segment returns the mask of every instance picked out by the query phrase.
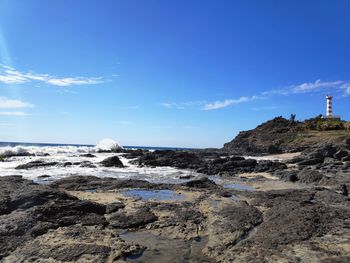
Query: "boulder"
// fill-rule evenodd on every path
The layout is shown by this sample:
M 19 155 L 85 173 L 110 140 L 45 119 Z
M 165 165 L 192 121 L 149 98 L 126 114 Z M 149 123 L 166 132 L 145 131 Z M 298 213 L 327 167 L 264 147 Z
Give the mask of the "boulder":
M 278 177 L 282 180 L 286 181 L 295 182 L 299 180 L 298 176 L 296 175 L 300 172 L 296 170 L 285 170 L 281 171 L 277 171 L 273 174 Z
M 28 163 L 20 165 L 14 168 L 17 169 L 29 169 L 43 167 L 54 166 L 58 164 L 58 162 L 47 162 L 39 160 L 35 161 L 32 161 Z
M 182 184 L 181 185 L 192 188 L 205 188 L 209 189 L 214 188 L 218 188 L 218 186 L 215 182 L 211 180 L 207 177 L 206 176 L 202 176 L 194 180 L 192 180 Z
M 149 208 L 145 207 L 146 208 L 141 208 L 131 212 L 123 211 L 118 211 L 110 215 L 109 220 L 110 224 L 114 227 L 123 229 L 134 228 L 138 228 L 144 226 L 157 220 L 157 217 L 151 212 Z
M 107 158 L 102 161 L 101 160 L 101 165 L 105 167 L 124 167 L 123 163 L 120 160 L 118 156 L 112 156 Z

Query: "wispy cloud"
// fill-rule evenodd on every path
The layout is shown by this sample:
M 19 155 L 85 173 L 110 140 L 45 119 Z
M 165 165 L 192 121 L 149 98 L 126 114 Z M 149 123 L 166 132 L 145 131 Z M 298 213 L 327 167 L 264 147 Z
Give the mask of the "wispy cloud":
M 6 65 L 0 64 L 0 82 L 7 84 L 19 84 L 28 83 L 33 81 L 40 82 L 50 85 L 63 87 L 77 85 L 89 85 L 102 83 L 105 81 L 100 77 L 82 77 L 78 76 L 74 77 L 58 77 L 47 74 L 38 74 L 31 72 L 22 72 Z
M 318 80 L 317 80 L 313 83 L 304 83 L 299 85 L 292 88 L 292 91 L 295 93 L 304 93 L 322 89 L 323 88 L 335 88 L 345 83 L 342 81 L 324 82 L 323 83 L 320 79 Z
M 229 106 L 246 102 L 254 100 L 258 98 L 258 96 L 255 96 L 249 97 L 244 96 L 237 99 L 229 99 L 222 101 L 218 101 L 204 105 L 203 111 L 204 110 L 215 110 L 225 108 Z
M 29 114 L 25 112 L 17 111 L 1 111 L 0 114 L 0 116 L 28 116 Z
M 335 91 L 340 91 L 340 92 L 344 91 L 344 86 L 346 86 L 350 84 L 349 82 L 339 80 L 335 81 L 323 81 L 319 79 L 314 82 L 307 82 L 296 85 L 292 85 L 279 89 L 275 89 L 263 92 L 262 95 L 267 95 L 265 96 L 274 95 L 289 95 L 294 94 L 309 93 L 322 91 L 327 89 Z
M 206 103 L 208 103 L 205 101 L 189 101 L 185 102 L 171 102 L 161 103 L 160 105 L 166 108 L 171 109 L 178 109 L 183 110 L 192 107 L 196 107 L 201 106 Z
M 242 97 L 238 99 L 229 99 L 222 101 L 218 101 L 211 103 L 207 104 L 204 106 L 204 110 L 213 110 L 218 109 L 225 108 L 231 105 L 240 103 L 248 101 L 248 97 Z
M 34 106 L 33 104 L 19 100 L 15 99 L 10 99 L 6 97 L 0 97 L 0 109 L 11 109 L 28 108 L 33 108 Z

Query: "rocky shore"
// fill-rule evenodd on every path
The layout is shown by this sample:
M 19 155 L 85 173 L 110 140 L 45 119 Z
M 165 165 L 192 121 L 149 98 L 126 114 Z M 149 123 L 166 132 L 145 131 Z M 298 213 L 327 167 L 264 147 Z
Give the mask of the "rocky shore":
M 165 151 L 119 150 L 101 161 L 93 161 L 96 156 L 91 154 L 84 156 L 90 160 L 66 162 L 34 160 L 17 166 L 15 171 L 43 169 L 54 166 L 64 168 L 74 166 L 94 170 L 97 166 L 109 169 L 127 169 L 120 158 L 125 158 L 138 167 L 169 167 L 194 171 L 186 176 L 179 175 L 179 183 L 154 183 L 145 180 L 112 178 L 107 176 L 74 175 L 39 184 L 16 175 L 0 177 L 0 262 L 209 262 L 345 262 L 350 262 L 350 199 L 348 195 L 350 184 L 350 137 L 343 137 L 333 140 L 319 141 L 310 145 L 298 153 L 266 156 L 268 152 L 288 151 L 284 144 L 276 142 L 276 137 L 271 137 L 277 151 L 256 144 L 248 150 L 244 144 L 233 153 L 227 145 L 222 149 L 213 149 L 186 151 Z M 287 124 L 285 120 L 277 119 L 267 124 L 272 130 L 281 129 Z M 250 136 L 240 134 L 233 144 L 238 144 L 242 139 L 251 140 Z M 260 153 L 260 157 L 242 157 L 249 152 L 251 156 Z M 256 137 L 257 131 L 249 133 Z
M 196 153 L 157 152 L 141 154 L 136 161 L 141 165 L 173 165 L 177 167 L 196 169 L 207 174 L 220 174 L 223 183 L 213 181 L 204 176 L 197 177 L 180 184 L 156 184 L 141 180 L 105 178 L 90 176 L 71 176 L 47 185 L 36 184 L 17 176 L 0 177 L 0 256 L 2 262 L 229 262 L 350 262 L 350 201 L 347 191 L 349 180 L 347 161 L 341 161 L 345 154 L 326 147 L 326 150 L 309 151 L 286 161 L 258 161 L 241 157 L 202 157 Z M 304 161 L 315 159 L 315 154 L 323 160 L 317 163 Z M 116 158 L 109 159 L 118 164 Z

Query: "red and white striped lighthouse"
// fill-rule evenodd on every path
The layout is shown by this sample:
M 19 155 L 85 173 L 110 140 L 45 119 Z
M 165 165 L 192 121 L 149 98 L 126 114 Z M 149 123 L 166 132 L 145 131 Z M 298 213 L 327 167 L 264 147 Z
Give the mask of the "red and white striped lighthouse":
M 332 116 L 333 118 L 332 103 L 332 96 L 327 95 L 326 97 L 327 103 L 327 105 L 326 116 L 331 118 Z

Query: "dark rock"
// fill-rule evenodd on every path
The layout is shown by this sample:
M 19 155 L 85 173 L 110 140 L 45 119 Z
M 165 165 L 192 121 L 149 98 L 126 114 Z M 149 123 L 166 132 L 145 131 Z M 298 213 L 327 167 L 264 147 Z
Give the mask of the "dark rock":
M 153 166 L 169 166 L 178 168 L 183 169 L 195 169 L 201 167 L 205 162 L 200 158 L 195 153 L 186 151 L 161 150 L 155 150 L 157 151 L 147 153 L 140 157 L 136 160 L 131 163 L 140 165 Z
M 298 162 L 298 165 L 302 166 L 309 165 L 314 165 L 318 164 L 323 163 L 323 159 L 317 158 L 312 158 L 314 159 L 309 159 Z
M 321 173 L 315 170 L 304 170 L 300 172 L 299 172 L 297 176 L 298 176 L 299 181 L 302 183 L 316 183 L 320 181 L 324 178 L 324 175 Z
M 132 159 L 142 156 L 146 153 L 150 151 L 146 150 L 139 149 L 135 150 L 128 150 L 124 149 L 124 152 L 123 157 L 127 158 L 128 159 Z
M 210 229 L 210 245 L 208 242 L 207 248 L 210 252 L 212 257 L 217 257 L 232 250 L 241 242 L 247 238 L 254 228 L 260 225 L 263 221 L 263 214 L 258 209 L 243 202 L 240 202 L 240 205 L 227 205 L 220 209 L 214 213 L 214 220 Z M 232 258 L 225 258 L 225 260 L 221 260 L 221 262 L 233 262 Z
M 187 234 L 193 234 L 193 231 L 196 231 L 198 236 L 198 226 L 205 222 L 205 216 L 190 203 L 186 202 L 180 204 L 178 203 L 152 203 L 152 210 L 159 212 L 164 213 L 164 212 L 171 215 L 171 220 L 159 220 L 151 225 L 155 226 L 156 225 L 161 228 L 169 227 L 172 229 L 177 229 L 182 232 L 187 232 Z
M 25 242 L 45 233 L 49 230 L 64 226 L 79 224 L 84 225 L 93 225 L 106 226 L 107 222 L 104 216 L 107 208 L 103 205 L 87 201 L 82 201 L 64 192 L 51 189 L 47 186 L 34 184 L 34 183 L 17 176 L 11 177 L 0 177 L 0 259 L 5 256 Z
M 194 176 L 189 174 L 187 175 L 183 175 L 179 176 L 179 179 L 184 179 L 182 180 L 190 179 L 194 178 Z
M 116 212 L 120 209 L 122 209 L 126 206 L 123 203 L 119 202 L 113 202 L 115 203 L 108 204 L 106 207 L 106 213 L 109 213 L 107 214 Z
M 72 191 L 83 191 L 91 189 L 106 190 L 104 191 L 116 189 L 131 188 L 145 188 L 149 189 L 157 187 L 158 188 L 162 186 L 156 185 L 142 180 L 126 179 L 128 180 L 107 177 L 101 178 L 93 176 L 73 176 L 69 177 L 66 177 L 52 183 L 50 187 L 61 189 Z
M 300 172 L 296 170 L 287 170 L 283 171 L 278 171 L 273 174 L 278 177 L 282 180 L 286 181 L 295 182 L 299 180 L 298 176 L 296 175 Z
M 334 158 L 341 159 L 345 157 L 348 157 L 349 156 L 349 152 L 345 150 L 341 150 L 337 151 L 334 155 Z
M 320 189 L 318 190 L 278 190 L 266 192 L 256 192 L 254 201 L 250 202 L 255 205 L 264 206 L 270 208 L 264 215 L 264 221 L 257 229 L 254 235 L 242 245 L 249 247 L 253 244 L 260 249 L 275 249 L 280 246 L 299 242 L 309 240 L 313 237 L 318 237 L 327 233 L 332 229 L 344 228 L 344 219 L 349 218 L 350 214 L 349 204 L 344 206 L 346 198 L 345 197 L 327 189 Z
M 272 161 L 267 160 L 267 161 L 264 160 L 257 163 L 259 164 L 255 167 L 254 172 L 272 172 L 286 169 L 287 168 L 286 164 L 280 162 Z
M 47 175 L 41 175 L 37 177 L 41 179 L 49 178 L 52 176 Z
M 111 225 L 112 226 L 118 228 L 126 229 L 129 228 L 137 228 L 142 227 L 157 220 L 157 217 L 151 212 L 149 208 L 145 207 L 132 212 L 121 211 L 117 211 L 117 212 L 110 215 L 109 221 Z
M 202 173 L 209 175 L 215 175 L 217 174 L 225 176 L 234 176 L 238 173 L 263 172 L 273 172 L 273 171 L 286 169 L 288 167 L 284 163 L 269 161 L 259 161 L 259 162 L 254 159 L 245 159 L 242 157 L 229 157 L 227 158 L 220 158 L 209 161 L 202 167 L 196 170 L 197 172 Z
M 82 154 L 78 156 L 80 157 L 92 158 L 96 157 L 96 156 L 90 153 L 86 153 L 88 154 Z
M 103 165 L 105 167 L 124 167 L 123 163 L 120 160 L 118 156 L 112 156 L 107 158 L 102 161 L 101 160 L 101 165 Z
M 308 156 L 309 159 L 313 159 L 311 158 L 318 159 L 323 159 L 327 157 L 333 157 L 333 156 L 337 151 L 337 147 L 333 145 L 329 144 L 321 144 L 307 150 L 302 153 L 304 156 Z
M 30 153 L 26 150 L 23 148 L 17 150 L 16 151 L 12 150 L 7 150 L 2 153 L 1 152 L 1 156 L 5 158 L 12 157 L 20 157 L 35 156 L 35 155 Z
M 347 185 L 346 184 L 342 184 L 341 187 L 341 192 L 344 196 L 348 196 L 348 192 Z
M 304 158 L 300 156 L 296 156 L 298 157 L 293 157 L 292 159 L 284 161 L 286 162 L 284 163 L 290 164 L 294 164 L 299 162 L 304 161 Z
M 209 189 L 218 188 L 218 185 L 213 181 L 208 178 L 208 177 L 203 176 L 199 178 L 182 184 L 181 185 L 192 188 L 204 188 Z
M 350 155 L 343 157 L 341 160 L 345 162 L 350 161 Z
M 244 155 L 251 155 L 267 153 L 272 154 L 279 153 L 283 151 L 282 145 L 287 142 L 288 142 L 295 136 L 296 132 L 291 129 L 291 125 L 290 121 L 281 117 L 277 117 L 273 119 L 262 124 L 258 126 L 253 130 L 245 131 L 240 132 L 231 142 L 224 144 L 223 150 L 228 152 L 233 153 Z
M 46 162 L 39 160 L 35 161 L 32 161 L 28 163 L 20 165 L 14 168 L 16 169 L 29 169 L 42 167 L 55 166 L 59 163 L 55 162 Z
M 71 162 L 64 162 L 63 164 L 59 164 L 63 167 L 66 167 L 71 166 L 74 164 Z
M 92 162 L 88 161 L 84 161 L 80 163 L 80 167 L 89 168 L 96 168 L 96 164 L 95 166 Z

